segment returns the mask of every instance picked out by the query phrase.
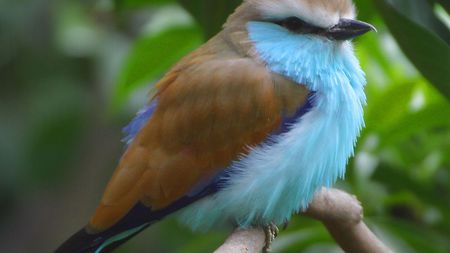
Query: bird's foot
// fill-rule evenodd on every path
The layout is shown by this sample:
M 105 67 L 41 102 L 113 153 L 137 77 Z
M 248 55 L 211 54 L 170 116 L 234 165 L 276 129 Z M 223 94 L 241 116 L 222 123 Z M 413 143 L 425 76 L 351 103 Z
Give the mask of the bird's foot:
M 273 223 L 270 223 L 270 224 L 264 227 L 265 237 L 265 245 L 263 249 L 263 253 L 267 253 L 271 251 L 271 247 L 274 240 L 277 236 L 279 232 L 279 230 L 277 226 Z

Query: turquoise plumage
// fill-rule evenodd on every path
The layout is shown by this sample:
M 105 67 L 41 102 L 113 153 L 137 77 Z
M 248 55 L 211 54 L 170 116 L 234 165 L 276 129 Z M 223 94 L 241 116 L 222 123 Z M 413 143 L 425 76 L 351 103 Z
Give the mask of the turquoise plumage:
M 181 220 L 193 228 L 204 230 L 231 220 L 243 227 L 254 225 L 256 220 L 258 224 L 279 223 L 286 222 L 291 215 L 301 209 L 307 208 L 315 192 L 323 186 L 330 187 L 338 177 L 343 177 L 348 159 L 352 155 L 357 138 L 364 124 L 363 115 L 363 107 L 366 102 L 364 91 L 365 77 L 354 54 L 352 44 L 347 41 L 337 43 L 317 36 L 293 34 L 286 29 L 277 25 L 265 22 L 250 22 L 248 26 L 249 36 L 254 43 L 258 54 L 271 70 L 289 78 L 298 84 L 307 86 L 309 90 L 314 91 L 313 108 L 294 123 L 288 132 L 273 137 L 269 144 L 263 144 L 253 148 L 250 154 L 233 163 L 234 172 L 224 189 L 215 195 L 199 201 L 181 211 Z

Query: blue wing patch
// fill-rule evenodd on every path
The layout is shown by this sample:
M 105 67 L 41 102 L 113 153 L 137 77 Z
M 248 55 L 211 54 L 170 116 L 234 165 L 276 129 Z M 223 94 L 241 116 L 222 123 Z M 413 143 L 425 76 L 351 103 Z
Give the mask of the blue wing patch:
M 156 108 L 158 103 L 156 99 L 151 101 L 151 103 L 146 106 L 139 111 L 134 119 L 123 129 L 123 132 L 126 136 L 121 140 L 128 145 L 132 142 L 135 137 L 145 124 L 151 117 Z

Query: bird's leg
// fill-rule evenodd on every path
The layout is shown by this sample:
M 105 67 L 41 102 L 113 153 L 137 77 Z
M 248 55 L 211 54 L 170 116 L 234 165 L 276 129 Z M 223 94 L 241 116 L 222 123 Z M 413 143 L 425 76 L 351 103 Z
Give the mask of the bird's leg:
M 270 224 L 264 227 L 265 237 L 265 245 L 263 249 L 263 253 L 267 253 L 271 251 L 271 246 L 274 240 L 277 236 L 279 232 L 279 230 L 277 226 L 273 223 L 271 222 Z

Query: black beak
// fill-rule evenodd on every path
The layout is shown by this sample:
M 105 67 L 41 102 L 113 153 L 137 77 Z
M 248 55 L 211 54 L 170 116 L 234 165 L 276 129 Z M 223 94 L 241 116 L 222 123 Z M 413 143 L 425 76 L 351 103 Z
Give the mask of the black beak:
M 345 40 L 349 40 L 355 38 L 364 34 L 370 31 L 374 31 L 377 32 L 376 28 L 372 25 L 361 21 L 349 19 L 340 19 L 338 24 L 328 29 L 325 33 L 328 38 L 340 41 Z

